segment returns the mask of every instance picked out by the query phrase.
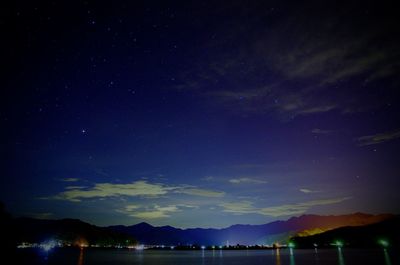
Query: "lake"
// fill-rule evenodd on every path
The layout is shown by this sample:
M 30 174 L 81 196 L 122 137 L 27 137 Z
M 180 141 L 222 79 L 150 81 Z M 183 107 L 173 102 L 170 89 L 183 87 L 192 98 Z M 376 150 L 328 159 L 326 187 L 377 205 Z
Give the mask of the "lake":
M 367 265 L 391 265 L 398 264 L 399 261 L 394 251 L 388 251 L 381 249 L 343 249 L 339 251 L 336 249 L 320 249 L 316 252 L 313 250 L 306 250 L 294 249 L 291 255 L 290 249 L 272 250 L 211 250 L 185 251 L 163 250 L 143 250 L 145 251 L 122 249 L 81 249 L 56 248 L 47 252 L 40 249 L 22 249 L 18 250 L 9 264 L 28 264 L 33 265 L 37 264 L 78 265 L 104 265 L 108 264 L 113 265 L 188 265 L 195 264 L 204 265 L 256 265 L 260 264 L 267 265 L 354 265 L 358 264 Z

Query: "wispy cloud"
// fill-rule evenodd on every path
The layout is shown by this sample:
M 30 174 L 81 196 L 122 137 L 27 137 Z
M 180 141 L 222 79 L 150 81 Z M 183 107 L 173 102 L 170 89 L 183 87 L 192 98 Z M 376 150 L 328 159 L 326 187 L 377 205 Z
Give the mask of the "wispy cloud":
M 253 178 L 244 177 L 242 178 L 234 178 L 229 180 L 230 183 L 235 184 L 248 183 L 259 184 L 263 184 L 268 182 L 264 180 L 255 179 Z
M 140 208 L 140 206 L 138 205 L 134 205 L 130 204 L 132 205 L 128 205 L 125 207 L 125 211 L 130 212 L 134 211 L 135 210 Z
M 276 217 L 281 216 L 288 216 L 302 214 L 306 212 L 309 209 L 313 207 L 318 206 L 334 204 L 342 202 L 351 199 L 351 197 L 346 197 L 342 198 L 331 199 L 321 200 L 317 200 L 299 203 L 291 204 L 287 204 L 278 206 L 268 207 L 260 209 L 259 213 L 265 215 Z
M 166 218 L 170 217 L 172 213 L 177 212 L 181 211 L 180 210 L 177 205 L 171 205 L 165 206 L 153 205 L 152 207 L 148 207 L 144 208 L 137 205 L 127 205 L 124 210 L 123 212 L 127 213 L 129 216 L 138 218 L 146 220 L 157 219 Z
M 60 181 L 67 182 L 76 182 L 80 180 L 79 178 L 62 178 L 64 179 L 60 179 Z
M 85 186 L 66 186 L 65 189 L 68 190 L 83 189 L 87 187 Z
M 141 180 L 130 183 L 123 184 L 105 183 L 96 183 L 93 187 L 81 186 L 66 186 L 65 191 L 61 192 L 54 196 L 41 199 L 54 199 L 65 200 L 75 202 L 79 202 L 85 199 L 91 199 L 96 198 L 103 199 L 113 197 L 118 197 L 125 196 L 130 197 L 155 198 L 169 194 L 183 194 L 193 196 L 209 197 L 213 198 L 218 197 L 223 197 L 226 192 L 221 191 L 199 188 L 195 186 L 187 185 L 179 185 L 173 186 L 161 183 L 151 183 L 146 180 Z
M 308 194 L 309 193 L 317 193 L 321 191 L 311 190 L 306 188 L 302 188 L 298 190 L 300 191 L 300 192 Z
M 254 213 L 258 211 L 254 208 L 254 207 L 252 202 L 248 201 L 241 201 L 239 202 L 232 202 L 222 203 L 218 205 L 221 207 L 222 207 L 224 212 L 232 213 L 235 214 L 239 215 L 243 214 Z
M 319 106 L 312 106 L 301 109 L 298 110 L 297 114 L 299 115 L 321 113 L 330 111 L 338 107 L 335 105 L 321 105 Z
M 27 215 L 37 219 L 49 219 L 54 218 L 54 214 L 50 212 L 45 212 L 41 213 L 28 213 Z
M 316 200 L 298 203 L 291 204 L 287 204 L 275 206 L 262 208 L 254 207 L 252 202 L 248 201 L 225 203 L 220 204 L 219 206 L 222 207 L 224 212 L 227 212 L 240 215 L 245 214 L 251 214 L 251 213 L 274 217 L 287 216 L 297 215 L 305 213 L 308 210 L 316 206 L 320 206 L 334 204 L 342 202 L 351 199 L 351 197 L 345 197 L 341 198 L 327 199 Z
M 397 130 L 389 132 L 381 133 L 373 135 L 364 136 L 357 138 L 358 144 L 360 146 L 366 146 L 371 145 L 378 144 L 400 138 L 400 129 L 397 129 Z
M 334 131 L 332 130 L 325 130 L 317 128 L 315 128 L 311 130 L 311 133 L 316 134 L 326 134 L 324 135 L 329 134 L 330 134 Z
M 212 176 L 206 176 L 201 179 L 204 181 L 213 181 L 216 179 Z
M 225 194 L 225 192 L 212 190 L 195 188 L 182 188 L 184 189 L 180 189 L 176 190 L 176 193 L 183 193 L 183 194 L 199 196 L 206 197 L 223 197 Z
M 351 199 L 351 197 L 345 197 L 343 198 L 327 199 L 319 200 L 315 200 L 301 203 L 289 204 L 277 206 L 263 208 L 259 210 L 259 213 L 265 215 L 274 217 L 285 216 L 290 216 L 302 214 L 304 213 L 311 208 L 317 206 L 321 206 L 326 205 L 335 204 Z
M 206 94 L 209 98 L 213 100 L 220 106 L 229 108 L 231 112 L 236 112 L 239 114 L 256 114 L 270 112 L 276 114 L 282 119 L 289 116 L 302 116 L 331 111 L 338 108 L 337 104 L 330 101 L 331 100 L 321 101 L 314 100 L 314 96 L 311 96 L 312 92 L 307 88 L 299 90 L 295 92 L 285 90 L 282 84 L 274 84 L 269 87 L 265 87 L 263 86 L 250 89 L 243 89 L 221 90 L 213 91 Z
M 98 183 L 90 188 L 75 188 L 64 191 L 53 197 L 53 198 L 58 199 L 71 201 L 75 202 L 79 202 L 83 199 L 98 198 L 114 197 L 119 196 L 150 196 L 154 197 L 163 195 L 169 192 L 169 191 L 177 189 L 177 187 L 167 186 L 163 184 L 152 184 L 145 181 L 138 181 L 127 184 Z
M 301 7 L 304 12 L 296 12 L 297 8 L 284 10 L 283 19 L 275 18 L 273 27 L 260 27 L 259 22 L 265 18 L 254 13 L 254 24 L 250 22 L 244 25 L 238 19 L 229 21 L 230 28 L 223 27 L 215 30 L 220 30 L 213 39 L 208 39 L 203 45 L 209 52 L 193 65 L 194 66 L 180 75 L 178 88 L 190 90 L 218 107 L 242 116 L 265 114 L 273 115 L 282 120 L 289 120 L 297 116 L 314 115 L 334 111 L 342 114 L 365 111 L 380 107 L 387 102 L 385 96 L 377 97 L 375 93 L 363 93 L 363 97 L 349 97 L 349 82 L 351 82 L 351 93 L 356 93 L 375 88 L 376 82 L 379 78 L 387 78 L 389 87 L 394 91 L 398 81 L 389 81 L 396 78 L 397 68 L 400 54 L 397 43 L 392 41 L 385 41 L 387 32 L 393 31 L 391 19 L 387 18 L 379 20 L 381 27 L 377 27 L 374 21 L 366 17 L 358 17 L 363 23 L 349 23 L 354 20 L 353 6 L 340 7 L 340 12 L 334 12 L 330 9 L 321 11 L 318 16 L 306 6 Z M 227 39 L 235 43 L 236 49 L 223 49 Z M 237 12 L 251 12 L 252 4 Z M 319 21 L 312 26 L 310 31 L 310 21 Z M 287 42 L 287 36 L 292 40 Z

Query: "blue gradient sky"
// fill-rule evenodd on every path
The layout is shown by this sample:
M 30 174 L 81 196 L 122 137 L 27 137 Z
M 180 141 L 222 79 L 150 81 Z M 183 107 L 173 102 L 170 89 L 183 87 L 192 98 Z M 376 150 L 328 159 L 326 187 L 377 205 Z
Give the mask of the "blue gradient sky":
M 223 227 L 237 223 L 259 224 L 304 213 L 339 214 L 361 211 L 371 213 L 399 213 L 399 159 L 400 136 L 399 99 L 399 18 L 390 4 L 351 1 L 342 6 L 334 3 L 269 1 L 252 5 L 246 1 L 198 2 L 145 2 L 114 1 L 106 4 L 95 1 L 57 2 L 43 1 L 39 3 L 12 3 L 2 11 L 2 23 L 6 29 L 2 51 L 6 69 L 3 73 L 0 120 L 2 129 L 1 146 L 3 170 L 0 186 L 0 199 L 15 216 L 30 216 L 40 218 L 78 218 L 98 225 L 131 224 L 145 221 L 155 225 L 171 225 L 179 227 Z

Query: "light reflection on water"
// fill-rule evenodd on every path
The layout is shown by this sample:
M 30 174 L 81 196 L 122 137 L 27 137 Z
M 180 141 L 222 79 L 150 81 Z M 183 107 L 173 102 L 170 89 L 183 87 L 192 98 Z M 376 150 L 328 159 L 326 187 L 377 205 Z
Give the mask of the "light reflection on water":
M 295 260 L 294 255 L 290 255 L 290 265 L 295 265 Z
M 83 265 L 83 255 L 84 249 L 82 248 L 80 248 L 80 251 L 78 259 L 78 265 Z
M 276 250 L 276 265 L 281 265 L 281 262 L 280 251 L 278 247 Z
M 343 255 L 342 250 L 339 246 L 338 248 L 338 264 L 341 265 L 345 265 L 344 259 Z
M 252 265 L 256 264 L 271 265 L 347 265 L 370 264 L 379 264 L 388 265 L 397 264 L 396 256 L 388 250 L 382 249 L 347 249 L 343 248 L 327 249 L 318 249 L 317 253 L 312 249 L 308 250 L 298 249 L 286 249 L 262 250 L 224 251 L 226 250 L 182 251 L 152 251 L 112 250 L 90 249 L 85 248 L 81 249 L 57 249 L 47 255 L 43 255 L 42 251 L 35 251 L 38 260 L 26 259 L 28 263 L 20 263 L 16 262 L 15 264 L 43 265 L 96 265 L 100 264 L 127 265 L 185 265 L 189 264 L 198 265 Z
M 293 248 L 290 248 L 290 265 L 295 265 L 295 260 L 294 255 Z
M 317 248 L 315 248 L 314 251 L 315 264 L 318 265 L 319 263 L 319 257 Z
M 389 255 L 386 249 L 385 247 L 384 252 L 385 265 L 391 265 L 391 260 Z

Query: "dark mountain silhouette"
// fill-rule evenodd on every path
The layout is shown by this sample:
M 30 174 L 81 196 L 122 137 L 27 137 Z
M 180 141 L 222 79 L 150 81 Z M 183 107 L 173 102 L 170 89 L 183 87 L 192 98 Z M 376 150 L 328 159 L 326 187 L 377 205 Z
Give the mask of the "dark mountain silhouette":
M 16 242 L 29 242 L 33 243 L 42 242 L 50 240 L 61 240 L 65 242 L 69 242 L 73 245 L 88 244 L 111 245 L 124 244 L 132 244 L 136 243 L 133 237 L 126 234 L 122 234 L 109 229 L 89 224 L 76 219 L 44 220 L 29 218 L 17 218 L 12 221 L 11 228 L 13 232 L 13 237 Z
M 376 215 L 372 215 L 360 213 L 346 215 L 334 216 L 304 215 L 297 217 L 293 217 L 285 221 L 277 221 L 262 225 L 234 225 L 227 228 L 219 229 L 207 229 L 199 228 L 181 229 L 168 226 L 155 227 L 146 223 L 141 223 L 130 226 L 109 226 L 111 230 L 131 235 L 141 243 L 146 244 L 184 245 L 191 244 L 218 245 L 225 245 L 228 243 L 232 245 L 239 244 L 271 244 L 275 242 L 287 240 L 291 236 L 301 233 L 306 235 L 312 234 L 316 231 L 321 232 L 340 227 L 347 226 L 359 226 L 378 222 L 393 216 L 388 214 Z
M 308 235 L 318 232 L 330 230 L 340 227 L 349 226 L 360 226 L 377 223 L 386 220 L 390 221 L 393 216 L 388 214 L 373 215 L 358 213 L 346 215 L 332 216 L 306 215 L 291 218 L 285 221 L 276 221 L 261 225 L 233 225 L 224 229 L 202 228 L 181 229 L 168 226 L 155 227 L 145 222 L 130 226 L 120 226 L 100 227 L 86 223 L 76 219 L 46 220 L 27 218 L 14 218 L 6 212 L 4 206 L 0 203 L 0 226 L 2 237 L 2 247 L 9 247 L 22 242 L 38 243 L 54 239 L 75 244 L 124 245 L 138 243 L 160 245 L 186 245 L 190 244 L 207 245 L 265 244 L 271 244 L 275 242 L 285 241 L 295 235 Z M 319 237 L 298 237 L 297 240 L 313 240 Z M 389 226 L 398 232 L 400 227 Z M 329 231 L 319 236 L 331 235 Z M 376 235 L 381 230 L 377 225 Z
M 352 227 L 343 227 L 331 230 L 326 232 L 311 236 L 300 237 L 298 236 L 291 239 L 296 245 L 297 247 L 306 248 L 313 247 L 314 243 L 322 247 L 327 247 L 337 241 L 343 242 L 344 246 L 357 247 L 366 247 L 379 246 L 379 240 L 385 240 L 392 246 L 400 247 L 400 216 L 398 215 L 377 223 L 362 226 Z

